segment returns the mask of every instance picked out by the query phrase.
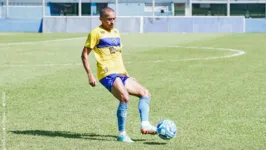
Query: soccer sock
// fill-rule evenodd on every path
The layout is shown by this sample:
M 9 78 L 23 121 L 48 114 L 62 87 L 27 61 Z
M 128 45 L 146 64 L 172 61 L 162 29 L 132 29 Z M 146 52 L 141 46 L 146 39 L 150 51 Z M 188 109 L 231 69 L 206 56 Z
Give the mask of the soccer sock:
M 148 97 L 141 97 L 139 101 L 139 106 L 138 104 L 139 109 L 140 117 L 142 124 L 146 124 L 149 120 L 149 110 L 150 98 Z
M 118 126 L 119 134 L 121 133 L 125 133 L 122 131 L 125 131 L 125 127 L 126 121 L 127 112 L 128 104 L 126 103 L 120 102 L 120 103 L 117 110 Z

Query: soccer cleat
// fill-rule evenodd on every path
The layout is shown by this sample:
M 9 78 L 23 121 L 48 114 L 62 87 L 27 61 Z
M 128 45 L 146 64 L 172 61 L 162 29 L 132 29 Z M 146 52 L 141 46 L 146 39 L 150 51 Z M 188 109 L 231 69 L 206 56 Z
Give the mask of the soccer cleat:
M 132 141 L 130 137 L 127 135 L 121 135 L 119 136 L 118 136 L 117 140 L 121 142 L 133 143 L 135 141 Z
M 151 125 L 152 124 L 149 124 L 142 126 L 141 131 L 142 134 L 149 134 L 153 135 L 157 134 L 157 128 Z

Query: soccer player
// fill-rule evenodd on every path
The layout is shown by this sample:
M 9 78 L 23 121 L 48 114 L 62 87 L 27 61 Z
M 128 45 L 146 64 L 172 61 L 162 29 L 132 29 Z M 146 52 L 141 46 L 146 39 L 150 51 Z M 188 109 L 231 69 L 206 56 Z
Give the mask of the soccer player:
M 149 121 L 149 113 L 150 95 L 149 91 L 145 88 L 133 78 L 129 76 L 124 66 L 122 55 L 122 44 L 120 38 L 120 34 L 118 29 L 114 28 L 115 25 L 116 15 L 114 10 L 108 7 L 106 7 L 100 11 L 100 19 L 102 24 L 91 31 L 89 34 L 86 42 L 81 56 L 83 64 L 88 76 L 89 83 L 92 87 L 96 86 L 96 80 L 90 68 L 89 59 L 88 55 L 93 51 L 97 62 L 97 75 L 98 79 L 103 86 L 112 93 L 114 97 L 120 101 L 117 111 L 118 127 L 118 141 L 125 142 L 133 142 L 127 134 L 125 130 L 126 119 L 127 113 L 128 104 L 130 99 L 129 95 L 131 95 L 139 97 L 139 110 L 141 122 L 141 134 L 156 134 L 156 127 L 152 126 Z

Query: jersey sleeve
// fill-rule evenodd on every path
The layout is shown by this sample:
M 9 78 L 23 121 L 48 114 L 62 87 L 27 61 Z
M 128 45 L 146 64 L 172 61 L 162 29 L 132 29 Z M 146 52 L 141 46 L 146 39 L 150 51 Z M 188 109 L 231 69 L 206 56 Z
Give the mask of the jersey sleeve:
M 91 34 L 90 32 L 88 36 L 84 47 L 94 49 L 98 42 L 98 37 L 96 33 L 95 32 L 91 32 Z

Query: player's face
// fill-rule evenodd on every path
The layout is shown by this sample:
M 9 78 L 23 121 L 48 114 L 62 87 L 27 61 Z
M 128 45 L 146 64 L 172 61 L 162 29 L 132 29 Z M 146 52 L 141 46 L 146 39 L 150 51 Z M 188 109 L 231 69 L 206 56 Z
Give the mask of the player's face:
M 116 16 L 115 12 L 109 11 L 110 12 L 106 12 L 105 16 L 100 18 L 102 22 L 103 27 L 108 30 L 112 30 L 114 28 Z

